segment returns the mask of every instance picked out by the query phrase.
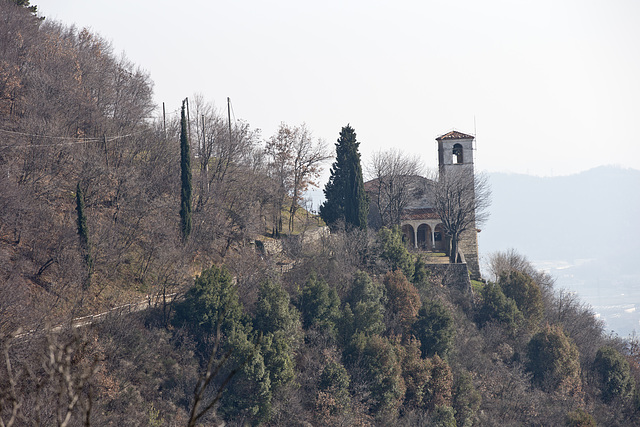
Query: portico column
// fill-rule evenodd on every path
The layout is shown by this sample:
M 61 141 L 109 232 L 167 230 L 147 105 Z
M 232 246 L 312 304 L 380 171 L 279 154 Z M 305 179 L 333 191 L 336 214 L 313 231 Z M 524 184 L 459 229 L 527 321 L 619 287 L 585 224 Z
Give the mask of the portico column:
M 418 229 L 417 227 L 413 227 L 414 229 L 414 248 L 416 249 L 418 248 L 417 241 L 418 236 L 417 229 Z
M 432 241 L 432 250 L 435 250 L 435 227 L 431 227 Z

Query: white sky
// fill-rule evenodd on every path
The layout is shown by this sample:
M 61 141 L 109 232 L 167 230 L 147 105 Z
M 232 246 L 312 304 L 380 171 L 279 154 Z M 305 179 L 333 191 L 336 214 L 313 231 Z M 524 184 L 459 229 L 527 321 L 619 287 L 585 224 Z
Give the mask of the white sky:
M 453 129 L 477 135 L 476 167 L 481 170 L 561 176 L 608 164 L 640 169 L 640 0 L 440 1 L 242 1 L 194 0 L 182 3 L 164 0 L 32 0 L 43 17 L 91 29 L 112 42 L 116 52 L 124 51 L 128 58 L 152 75 L 157 103 L 165 102 L 168 111 L 179 109 L 181 99 L 199 93 L 223 110 L 230 96 L 235 114 L 270 137 L 281 121 L 294 125 L 305 122 L 315 135 L 333 144 L 342 126 L 350 123 L 356 130 L 365 162 L 377 150 L 395 147 L 422 157 L 428 167 L 436 167 L 436 137 Z

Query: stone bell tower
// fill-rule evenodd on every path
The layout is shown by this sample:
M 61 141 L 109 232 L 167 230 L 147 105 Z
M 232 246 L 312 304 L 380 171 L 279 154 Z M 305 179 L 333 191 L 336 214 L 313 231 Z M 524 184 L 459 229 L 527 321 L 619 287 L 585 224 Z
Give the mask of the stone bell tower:
M 456 131 L 451 131 L 437 138 L 438 145 L 439 179 L 442 179 L 448 176 L 460 176 L 464 179 L 468 179 L 473 183 L 474 175 L 473 142 L 475 137 Z M 459 249 L 463 254 L 472 278 L 479 279 L 480 275 L 478 255 L 477 231 L 474 218 L 472 223 L 465 232 L 463 232 L 459 239 Z M 471 197 L 475 198 L 475 194 L 472 189 Z
M 474 137 L 457 131 L 452 131 L 437 138 L 438 146 L 439 171 L 441 175 L 446 173 L 450 170 L 459 170 L 464 169 L 465 173 L 473 175 L 473 143 Z

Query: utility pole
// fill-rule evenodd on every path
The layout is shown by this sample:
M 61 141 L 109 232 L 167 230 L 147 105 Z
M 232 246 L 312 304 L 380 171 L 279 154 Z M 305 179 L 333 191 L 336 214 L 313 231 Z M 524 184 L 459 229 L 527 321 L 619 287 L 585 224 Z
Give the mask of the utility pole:
M 231 124 L 230 105 L 230 97 L 227 98 L 228 106 L 228 118 L 229 136 L 229 141 L 231 142 L 232 137 Z
M 208 165 L 209 157 L 206 153 L 205 155 L 206 145 L 205 122 L 205 117 L 203 113 L 201 117 L 202 123 L 202 137 L 203 135 L 202 144 L 202 150 L 200 154 L 204 162 L 203 166 L 204 174 L 204 179 L 206 186 L 207 193 L 209 192 L 208 169 Z
M 166 115 L 165 104 L 163 101 L 162 105 L 163 111 L 163 130 L 165 141 L 166 139 Z

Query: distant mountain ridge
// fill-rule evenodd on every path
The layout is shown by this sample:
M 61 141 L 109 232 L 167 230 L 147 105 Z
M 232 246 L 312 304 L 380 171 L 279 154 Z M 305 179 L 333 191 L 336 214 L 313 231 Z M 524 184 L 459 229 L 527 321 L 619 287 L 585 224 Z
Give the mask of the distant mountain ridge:
M 614 259 L 629 256 L 632 252 L 640 250 L 640 189 L 640 170 L 604 166 L 573 175 L 557 177 L 537 177 L 525 175 L 497 173 L 490 174 L 490 182 L 493 194 L 490 219 L 484 227 L 481 239 L 483 252 L 497 250 L 507 247 L 514 247 L 533 258 L 566 257 L 580 258 L 606 255 Z
M 599 306 L 613 305 L 602 299 L 619 294 L 621 302 L 640 305 L 640 271 L 636 268 L 640 253 L 640 170 L 603 166 L 573 175 L 554 177 L 539 177 L 517 174 L 495 173 L 489 175 L 493 196 L 490 218 L 479 235 L 480 252 L 486 256 L 491 252 L 513 248 L 525 255 L 535 264 L 547 269 L 558 278 L 558 285 L 576 291 L 599 312 Z M 639 326 L 637 318 L 630 323 L 616 328 L 622 335 Z M 614 326 L 611 318 L 606 318 L 608 326 Z M 635 312 L 635 306 L 625 310 Z M 635 291 L 634 283 L 639 285 Z M 637 298 L 631 296 L 638 292 Z

